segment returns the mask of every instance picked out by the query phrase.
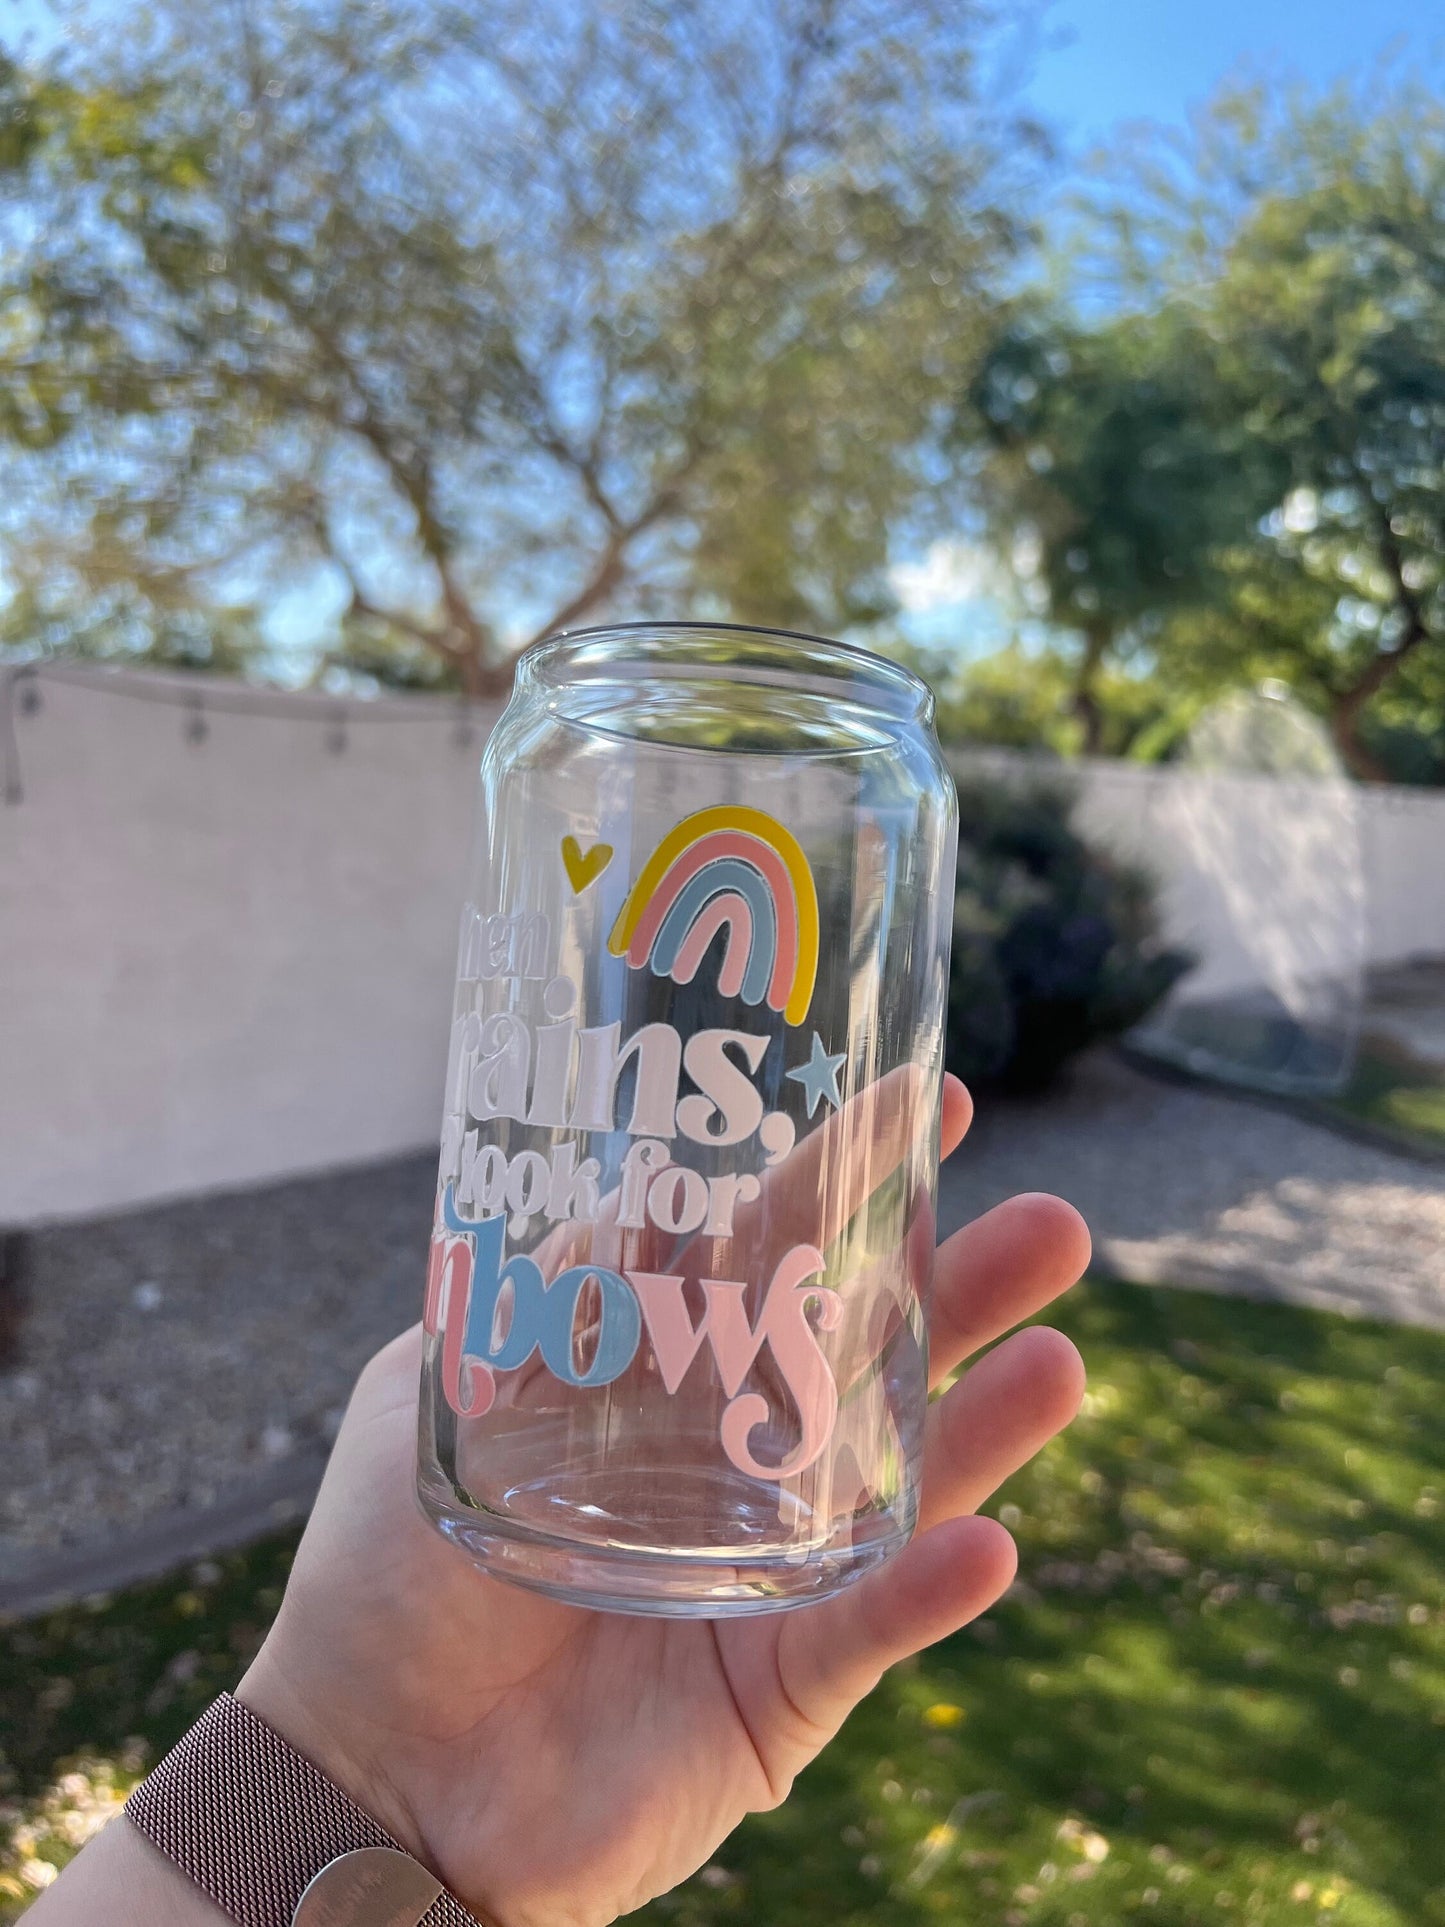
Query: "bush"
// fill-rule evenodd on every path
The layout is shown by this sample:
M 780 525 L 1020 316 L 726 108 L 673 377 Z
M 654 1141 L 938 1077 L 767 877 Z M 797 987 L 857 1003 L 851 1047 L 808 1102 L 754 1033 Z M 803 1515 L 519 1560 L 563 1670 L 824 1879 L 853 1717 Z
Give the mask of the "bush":
M 1061 786 L 974 780 L 959 784 L 960 828 L 948 1017 L 947 1066 L 970 1083 L 1036 1092 L 1052 1081 L 1069 1058 L 1096 1041 L 1119 1035 L 1145 1016 L 1193 963 L 1189 955 L 1160 943 L 1151 880 L 1090 848 L 1070 825 L 1074 798 Z

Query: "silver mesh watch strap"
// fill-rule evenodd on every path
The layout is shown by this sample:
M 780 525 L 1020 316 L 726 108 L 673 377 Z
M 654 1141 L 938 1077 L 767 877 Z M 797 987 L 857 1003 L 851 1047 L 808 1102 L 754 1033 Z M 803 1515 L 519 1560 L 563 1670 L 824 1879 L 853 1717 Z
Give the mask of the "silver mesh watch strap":
M 128 1819 L 241 1927 L 291 1927 L 302 1895 L 317 1875 L 334 1861 L 363 1847 L 404 1851 L 384 1829 L 247 1707 L 228 1694 L 222 1695 L 131 1795 L 124 1806 Z M 478 1927 L 475 1918 L 443 1890 L 420 1919 L 419 1927 Z

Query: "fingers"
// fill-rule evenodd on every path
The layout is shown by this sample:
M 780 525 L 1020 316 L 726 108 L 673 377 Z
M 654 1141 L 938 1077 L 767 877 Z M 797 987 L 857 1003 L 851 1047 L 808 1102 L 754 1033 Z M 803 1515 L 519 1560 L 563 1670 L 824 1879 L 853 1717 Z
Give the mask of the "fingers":
M 964 1084 L 952 1074 L 946 1074 L 943 1080 L 939 1157 L 941 1162 L 949 1157 L 965 1136 L 973 1118 L 973 1104 L 971 1096 Z
M 370 1356 L 359 1376 L 359 1384 L 367 1386 L 392 1382 L 402 1375 L 416 1376 L 420 1369 L 424 1338 L 422 1325 L 417 1321 L 397 1334 Z
M 920 1531 L 957 1514 L 971 1513 L 1077 1415 L 1085 1387 L 1084 1364 L 1076 1348 L 1061 1332 L 1036 1326 L 1015 1334 L 979 1361 L 956 1386 L 929 1408 L 926 1432 Z
M 753 1231 L 761 1231 L 773 1246 L 810 1242 L 827 1251 L 864 1203 L 911 1157 L 919 1161 L 932 1133 L 934 1115 L 929 1096 L 929 1081 L 920 1066 L 905 1063 L 866 1087 L 801 1141 L 785 1162 L 763 1173 L 761 1198 L 737 1211 L 737 1236 L 742 1250 Z M 974 1110 L 968 1092 L 956 1076 L 944 1076 L 939 1135 L 940 1159 L 955 1150 L 967 1130 Z
M 830 1733 L 891 1665 L 956 1630 L 993 1604 L 1014 1580 L 1017 1551 L 1007 1532 L 995 1522 L 968 1515 L 1075 1416 L 1084 1391 L 1084 1365 L 1071 1340 L 1051 1329 L 1033 1328 L 1016 1334 L 979 1363 L 929 1412 L 919 1536 L 884 1570 L 812 1612 L 790 1615 L 779 1630 L 778 1673 L 788 1700 L 809 1723 Z
M 691 1240 L 681 1248 L 651 1227 L 624 1233 L 615 1228 L 620 1194 L 615 1188 L 602 1199 L 598 1220 L 584 1225 L 558 1224 L 532 1255 L 546 1268 L 590 1260 L 622 1268 L 746 1276 L 763 1249 L 775 1251 L 797 1243 L 815 1243 L 826 1249 L 865 1202 L 909 1156 L 919 1155 L 933 1124 L 926 1077 L 918 1065 L 902 1065 L 853 1096 L 798 1144 L 783 1162 L 762 1170 L 760 1195 L 737 1206 L 730 1247 L 722 1255 L 717 1237 Z M 972 1121 L 973 1105 L 967 1090 L 955 1076 L 944 1075 L 939 1132 L 940 1160 L 957 1148 Z M 925 1236 L 931 1254 L 931 1224 Z
M 949 1238 L 939 1250 L 935 1270 L 934 1307 L 930 1325 L 931 1382 L 937 1384 L 967 1356 L 1042 1309 L 1080 1278 L 1088 1264 L 1091 1248 L 1088 1230 L 1078 1212 L 1063 1200 L 1046 1194 L 1024 1194 L 1002 1203 Z
M 914 1539 L 886 1568 L 815 1609 L 788 1615 L 779 1629 L 777 1660 L 783 1692 L 803 1719 L 830 1734 L 891 1665 L 958 1629 L 994 1603 L 1013 1581 L 1017 1560 L 1014 1543 L 1002 1526 L 985 1518 L 955 1518 Z
M 761 1196 L 737 1209 L 736 1248 L 744 1253 L 764 1244 L 775 1249 L 808 1242 L 826 1251 L 865 1202 L 910 1156 L 931 1140 L 934 1121 L 931 1082 L 921 1067 L 907 1062 L 864 1087 L 807 1134 L 783 1161 L 763 1171 Z M 958 1099 L 952 1098 L 955 1129 Z

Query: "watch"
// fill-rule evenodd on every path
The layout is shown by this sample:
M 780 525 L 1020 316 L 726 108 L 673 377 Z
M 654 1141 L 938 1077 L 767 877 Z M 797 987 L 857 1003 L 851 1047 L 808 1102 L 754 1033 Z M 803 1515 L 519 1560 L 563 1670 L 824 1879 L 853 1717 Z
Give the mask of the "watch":
M 124 1809 L 127 1819 L 241 1927 L 479 1927 L 475 1917 L 372 1818 L 248 1707 L 224 1693 L 130 1795 Z

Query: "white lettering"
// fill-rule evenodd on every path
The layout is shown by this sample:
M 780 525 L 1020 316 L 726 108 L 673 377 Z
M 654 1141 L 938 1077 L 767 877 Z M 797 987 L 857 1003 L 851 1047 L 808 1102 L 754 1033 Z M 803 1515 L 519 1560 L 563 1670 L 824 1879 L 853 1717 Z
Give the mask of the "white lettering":
M 741 1142 L 756 1131 L 764 1115 L 763 1101 L 748 1075 L 726 1055 L 729 1045 L 741 1052 L 749 1072 L 756 1072 L 768 1048 L 769 1038 L 730 1030 L 701 1030 L 688 1039 L 683 1058 L 684 1066 L 702 1094 L 683 1097 L 676 1110 L 676 1127 L 694 1142 L 727 1145 Z
M 752 1174 L 730 1175 L 722 1174 L 709 1179 L 709 1209 L 704 1229 L 711 1236 L 732 1237 L 734 1228 L 734 1214 L 737 1203 L 756 1200 L 761 1194 L 760 1180 Z
M 478 1059 L 469 1081 L 468 1107 L 472 1116 L 480 1120 L 503 1116 L 520 1121 L 525 1120 L 531 1045 L 530 1033 L 523 1020 L 504 1012 L 492 1015 L 481 1024 Z
M 555 1146 L 552 1153 L 549 1189 L 547 1195 L 546 1214 L 550 1220 L 595 1221 L 599 1215 L 600 1203 L 599 1181 L 601 1166 L 596 1158 L 586 1158 L 579 1166 L 576 1161 L 576 1145 L 566 1143 Z
M 647 1024 L 620 1046 L 620 1023 L 580 1031 L 580 1047 L 575 1098 L 569 1123 L 573 1129 L 611 1131 L 616 1128 L 615 1109 L 619 1080 L 628 1059 L 636 1057 L 636 1080 L 628 1133 L 670 1140 L 674 1134 L 677 1091 L 681 1067 L 681 1041 L 675 1029 L 663 1023 Z
M 620 1180 L 616 1223 L 620 1228 L 639 1229 L 643 1227 L 648 1175 L 668 1163 L 670 1155 L 666 1143 L 653 1138 L 642 1138 L 630 1146 L 623 1160 Z
M 709 1191 L 704 1179 L 695 1171 L 683 1166 L 674 1166 L 655 1177 L 648 1189 L 647 1214 L 659 1229 L 672 1234 L 689 1233 L 698 1229 L 708 1215 Z

